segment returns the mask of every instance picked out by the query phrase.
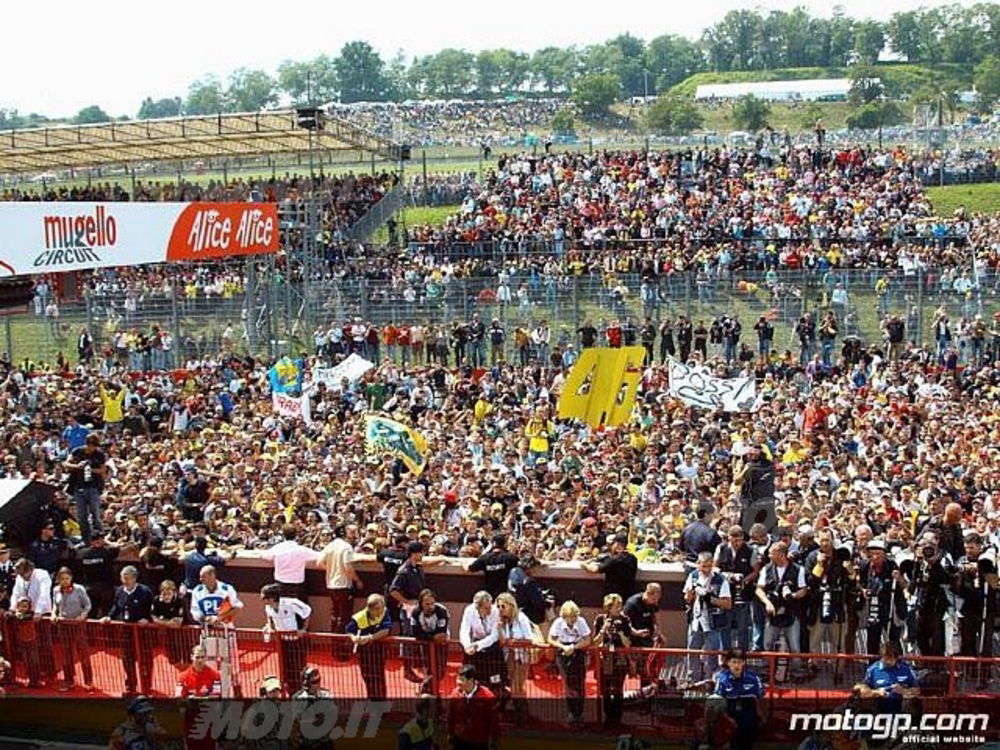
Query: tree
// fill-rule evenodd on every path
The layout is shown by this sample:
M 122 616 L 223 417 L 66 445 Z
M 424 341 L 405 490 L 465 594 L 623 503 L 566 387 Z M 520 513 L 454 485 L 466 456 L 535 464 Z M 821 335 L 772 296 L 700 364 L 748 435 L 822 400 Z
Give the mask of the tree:
M 661 95 L 652 106 L 647 115 L 647 124 L 651 131 L 666 135 L 684 135 L 703 126 L 704 119 L 697 107 L 691 99 L 677 96 Z
M 242 112 L 256 112 L 276 104 L 278 100 L 276 81 L 264 71 L 244 68 L 240 68 L 233 72 L 229 79 L 225 99 L 229 104 L 231 111 Z
M 102 108 L 97 105 L 91 105 L 80 110 L 73 119 L 73 123 L 78 125 L 110 122 L 111 118 Z
M 321 55 L 310 61 L 283 61 L 279 66 L 277 72 L 277 88 L 288 96 L 294 106 L 304 105 L 314 103 L 323 104 L 336 100 L 338 95 L 338 77 L 333 61 L 327 55 Z
M 760 29 L 762 22 L 761 16 L 756 12 L 747 10 L 732 10 L 725 15 L 722 20 L 704 32 L 702 39 L 709 56 L 711 68 L 716 71 L 745 70 L 759 69 L 759 62 L 754 56 L 761 37 Z
M 575 133 L 575 115 L 571 107 L 563 107 L 554 114 L 551 123 L 551 127 L 554 133 L 560 135 L 569 135 Z
M 618 77 L 610 73 L 592 73 L 579 78 L 571 97 L 572 101 L 577 105 L 582 113 L 587 116 L 599 116 L 605 114 L 610 106 L 621 97 L 622 86 Z
M 339 83 L 341 102 L 348 103 L 362 101 L 383 101 L 387 98 L 389 86 L 386 75 L 385 64 L 381 57 L 366 41 L 352 41 L 344 45 L 334 63 Z
M 1000 99 L 1000 58 L 991 55 L 975 67 L 975 86 L 977 93 L 977 104 L 980 112 L 989 112 Z
M 221 83 L 216 77 L 210 75 L 191 84 L 189 88 L 184 107 L 185 114 L 192 115 L 207 115 L 227 111 L 225 98 Z
M 875 21 L 867 20 L 855 24 L 854 47 L 854 52 L 860 62 L 869 63 L 876 63 L 885 46 L 886 39 L 883 25 Z
M 475 56 L 464 50 L 458 50 L 449 48 L 421 59 L 414 67 L 418 67 L 421 89 L 429 96 L 448 99 L 466 96 L 473 90 L 475 77 Z
M 920 29 L 917 11 L 896 12 L 891 16 L 886 29 L 890 47 L 896 54 L 900 55 L 910 62 L 918 61 L 921 53 L 920 38 Z
M 155 101 L 149 96 L 143 100 L 137 115 L 137 119 L 149 119 L 171 117 L 175 117 L 181 114 L 182 101 L 180 97 L 166 98 Z
M 959 93 L 964 87 L 961 82 L 952 77 L 943 75 L 933 75 L 926 83 L 913 93 L 911 100 L 916 103 L 930 103 L 936 113 L 938 127 L 944 124 L 944 113 L 948 111 L 950 122 L 954 123 L 956 111 L 959 103 Z
M 879 100 L 885 92 L 885 87 L 879 75 L 877 68 L 869 64 L 857 64 L 850 67 L 848 75 L 850 86 L 848 96 L 849 100 L 855 103 L 868 103 Z
M 750 93 L 738 98 L 734 105 L 732 115 L 734 123 L 741 129 L 752 132 L 762 129 L 767 123 L 767 119 L 770 114 L 770 103 L 755 97 Z
M 830 32 L 828 62 L 829 66 L 846 66 L 851 58 L 854 41 L 854 20 L 847 17 L 842 6 L 835 6 L 829 24 Z
M 670 88 L 696 73 L 703 71 L 707 68 L 703 51 L 699 45 L 682 37 L 670 34 L 658 36 L 649 42 L 646 52 L 646 66 L 653 84 L 651 93 L 666 93 Z
M 480 98 L 492 98 L 499 88 L 502 71 L 502 63 L 500 59 L 501 50 L 482 50 L 476 57 L 475 69 L 476 73 L 476 88 Z
M 0 130 L 7 130 L 25 127 L 25 119 L 20 115 L 16 109 L 0 108 Z
M 885 126 L 890 126 L 904 123 L 906 119 L 904 114 L 898 104 L 892 101 L 877 101 L 863 104 L 845 120 L 849 129 L 880 129 Z
M 535 52 L 530 61 L 529 68 L 533 84 L 543 86 L 549 94 L 562 90 L 571 90 L 576 71 L 577 54 L 575 48 L 546 47 Z

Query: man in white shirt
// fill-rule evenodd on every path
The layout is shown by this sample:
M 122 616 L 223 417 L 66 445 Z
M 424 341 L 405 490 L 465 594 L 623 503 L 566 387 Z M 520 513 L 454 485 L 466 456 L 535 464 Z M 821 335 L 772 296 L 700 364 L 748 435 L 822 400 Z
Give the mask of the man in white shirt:
M 305 569 L 307 564 L 314 563 L 320 558 L 319 553 L 296 542 L 297 528 L 294 524 L 285 524 L 282 528 L 283 541 L 262 553 L 262 558 L 274 561 L 274 579 L 282 588 L 282 595 L 297 598 L 304 602 L 308 600 L 307 588 L 305 584 Z
M 722 630 L 731 626 L 727 612 L 733 607 L 729 580 L 714 568 L 714 558 L 711 552 L 703 551 L 697 557 L 697 568 L 690 573 L 682 590 L 688 608 L 688 650 L 722 651 L 723 647 Z M 692 683 L 696 678 L 693 660 L 690 655 L 687 660 L 687 680 Z M 701 679 L 710 679 L 714 670 L 708 667 L 705 659 L 701 659 Z
M 307 631 L 309 618 L 312 612 L 309 605 L 295 598 L 281 595 L 281 588 L 279 584 L 268 584 L 261 589 L 261 597 L 265 607 L 266 622 L 263 629 L 266 639 L 276 633 L 281 659 L 282 681 L 290 696 L 299 685 L 299 678 L 305 666 L 306 656 L 306 642 L 300 637 Z
M 358 527 L 352 524 L 347 526 L 339 525 L 334 529 L 334 540 L 323 549 L 318 558 L 318 565 L 326 571 L 326 586 L 329 593 L 331 606 L 330 619 L 332 633 L 343 633 L 347 620 L 353 615 L 353 593 L 355 588 L 359 591 L 363 591 L 363 584 L 353 565 L 355 558 L 354 547 L 359 537 Z
M 16 602 L 22 598 L 28 598 L 32 604 L 32 610 L 36 618 L 52 615 L 52 582 L 50 574 L 42 568 L 36 568 L 33 562 L 23 557 L 15 565 L 16 576 L 10 598 L 12 612 L 16 610 Z
M 499 613 L 488 591 L 479 591 L 474 595 L 473 602 L 464 609 L 459 631 L 459 639 L 464 650 L 482 682 L 498 690 L 502 686 L 506 672 L 502 650 L 499 645 Z
M 201 569 L 199 577 L 201 583 L 191 591 L 191 614 L 194 621 L 200 625 L 220 626 L 230 624 L 238 611 L 244 607 L 234 587 L 217 579 L 215 567 L 207 565 Z

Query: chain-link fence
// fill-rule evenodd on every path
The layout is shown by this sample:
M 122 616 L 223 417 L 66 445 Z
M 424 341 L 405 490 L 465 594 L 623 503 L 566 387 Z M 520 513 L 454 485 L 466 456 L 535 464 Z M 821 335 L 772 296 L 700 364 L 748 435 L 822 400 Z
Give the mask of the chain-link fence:
M 59 352 L 75 362 L 79 333 L 89 331 L 99 354 L 110 350 L 137 368 L 145 361 L 138 354 L 153 327 L 170 332 L 173 342 L 166 365 L 217 354 L 222 349 L 262 356 L 313 349 L 315 328 L 327 329 L 360 317 L 365 323 L 426 326 L 428 340 L 439 334 L 447 341 L 454 321 L 469 321 L 475 313 L 488 324 L 496 317 L 506 330 L 501 354 L 511 359 L 518 326 L 529 330 L 543 321 L 550 325 L 552 346 L 578 343 L 577 329 L 589 322 L 600 330 L 615 320 L 642 325 L 647 317 L 657 325 L 682 314 L 709 326 L 715 316 L 735 316 L 743 326 L 741 341 L 756 352 L 758 342 L 752 326 L 764 316 L 774 324 L 773 349 L 799 352 L 795 325 L 804 313 L 832 310 L 838 319 L 837 349 L 849 335 L 867 342 L 881 340 L 886 316 L 897 315 L 904 321 L 907 341 L 919 342 L 940 340 L 939 315 L 947 315 L 949 337 L 965 361 L 974 354 L 978 329 L 993 328 L 993 316 L 1000 312 L 1000 274 L 988 267 L 935 269 L 717 269 L 646 275 L 637 272 L 547 273 L 536 264 L 498 266 L 506 270 L 465 277 L 434 273 L 391 280 L 347 276 L 308 281 L 281 271 L 272 260 L 243 265 L 239 283 L 221 296 L 178 286 L 172 291 L 109 291 L 85 294 L 81 301 L 61 307 L 58 317 L 47 316 L 44 304 L 5 318 L 6 346 L 14 358 L 53 361 Z M 985 347 L 997 339 L 987 330 Z

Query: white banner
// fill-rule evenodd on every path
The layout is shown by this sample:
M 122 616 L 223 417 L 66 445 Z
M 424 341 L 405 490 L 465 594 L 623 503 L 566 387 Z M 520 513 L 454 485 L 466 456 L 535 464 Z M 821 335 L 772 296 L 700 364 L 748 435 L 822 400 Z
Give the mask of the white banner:
M 280 416 L 296 418 L 300 418 L 308 425 L 311 421 L 311 407 L 308 395 L 304 395 L 298 398 L 279 393 L 272 393 L 272 400 L 274 411 Z
M 0 276 L 15 276 L 106 267 L 185 261 L 276 252 L 280 245 L 277 205 L 272 203 L 242 203 L 0 202 Z
M 729 412 L 748 412 L 753 410 L 756 399 L 755 379 L 751 377 L 735 378 L 721 378 L 713 375 L 709 368 L 697 365 L 690 366 L 671 359 L 669 363 L 669 392 L 683 401 L 686 405 L 709 409 L 716 409 L 720 407 Z
M 334 367 L 319 367 L 313 369 L 313 383 L 323 382 L 330 388 L 339 388 L 344 377 L 352 383 L 357 381 L 375 365 L 354 353 Z

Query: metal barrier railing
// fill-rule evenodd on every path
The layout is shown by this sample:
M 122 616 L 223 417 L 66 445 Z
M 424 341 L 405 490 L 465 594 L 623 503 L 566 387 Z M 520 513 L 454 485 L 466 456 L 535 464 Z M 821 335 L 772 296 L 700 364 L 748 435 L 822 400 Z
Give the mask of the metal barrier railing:
M 210 638 L 227 638 L 232 654 L 210 650 L 210 655 L 219 665 L 228 664 L 234 694 L 252 698 L 266 675 L 279 676 L 289 694 L 298 688 L 301 671 L 307 665 L 320 669 L 324 687 L 339 697 L 408 698 L 420 691 L 444 696 L 453 690 L 458 666 L 467 661 L 475 664 L 484 684 L 507 685 L 515 699 L 564 699 L 566 684 L 576 681 L 582 698 L 602 697 L 612 688 L 628 693 L 653 682 L 679 692 L 704 690 L 718 667 L 719 652 L 681 649 L 591 648 L 582 651 L 579 665 L 560 664 L 551 647 L 522 642 L 503 650 L 499 646 L 469 658 L 456 640 L 437 644 L 396 636 L 356 648 L 348 635 L 321 633 L 269 635 L 253 629 L 208 629 L 186 626 L 22 619 L 11 616 L 0 620 L 6 658 L 12 662 L 12 680 L 23 687 L 57 688 L 60 684 L 93 685 L 95 695 L 114 695 L 130 691 L 173 696 L 180 669 L 187 665 L 192 647 Z M 850 654 L 790 654 L 786 652 L 751 652 L 749 663 L 764 679 L 771 697 L 793 690 L 799 695 L 844 693 L 861 680 L 875 656 Z M 927 678 L 925 689 L 944 698 L 978 693 L 1000 696 L 1000 658 L 906 656 L 907 661 Z

